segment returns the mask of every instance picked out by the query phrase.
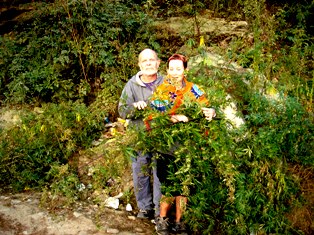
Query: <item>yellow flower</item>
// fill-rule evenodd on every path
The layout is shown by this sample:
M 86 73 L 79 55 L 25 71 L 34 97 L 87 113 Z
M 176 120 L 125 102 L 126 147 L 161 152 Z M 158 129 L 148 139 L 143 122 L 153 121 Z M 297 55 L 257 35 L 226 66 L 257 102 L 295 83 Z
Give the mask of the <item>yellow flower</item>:
M 112 136 L 116 136 L 117 135 L 117 131 L 116 128 L 112 127 L 111 129 L 110 127 L 110 133 Z
M 127 127 L 129 123 L 127 120 L 120 118 L 118 118 L 118 123 L 119 121 L 122 125 L 123 124 L 124 127 Z
M 40 132 L 44 132 L 46 130 L 46 126 L 45 125 L 41 125 Z
M 81 118 L 81 115 L 78 113 L 76 113 L 76 121 L 79 122 L 80 122 Z
M 204 37 L 205 36 L 200 36 L 200 44 L 199 45 L 200 47 L 205 46 Z

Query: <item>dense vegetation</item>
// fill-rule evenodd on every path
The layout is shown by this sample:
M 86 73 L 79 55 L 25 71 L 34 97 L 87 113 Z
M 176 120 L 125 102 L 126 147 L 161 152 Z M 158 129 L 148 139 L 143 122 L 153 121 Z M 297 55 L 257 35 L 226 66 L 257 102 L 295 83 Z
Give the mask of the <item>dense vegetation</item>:
M 0 125 L 0 186 L 20 191 L 35 187 L 44 192 L 43 201 L 56 207 L 80 199 L 93 198 L 95 203 L 100 203 L 99 192 L 113 193 L 123 189 L 128 202 L 133 192 L 117 185 L 122 184 L 122 176 L 129 163 L 127 158 L 138 146 L 159 151 L 172 147 L 173 143 L 180 142 L 177 157 L 180 170 L 173 175 L 174 187 L 183 187 L 190 196 L 186 220 L 195 234 L 311 234 L 313 230 L 313 181 L 314 177 L 313 98 L 313 29 L 310 22 L 313 12 L 313 1 L 259 1 L 255 0 L 209 1 L 184 1 L 180 0 L 154 1 L 107 0 L 101 1 L 78 1 L 57 0 L 53 1 L 14 1 L 24 13 L 16 20 L 2 23 L 3 33 L 0 37 L 0 79 L 1 115 L 14 110 L 18 118 L 12 126 Z M 167 117 L 159 115 L 152 130 L 134 133 L 131 129 L 122 135 L 111 128 L 112 139 L 95 148 L 91 148 L 93 141 L 103 137 L 109 122 L 115 122 L 117 101 L 125 83 L 137 70 L 137 54 L 146 47 L 156 49 L 163 61 L 172 53 L 179 51 L 190 57 L 200 56 L 201 62 L 194 65 L 189 74 L 189 78 L 203 87 L 221 119 L 209 123 L 202 120 L 199 107 L 193 103 L 181 108 L 193 121 L 186 124 L 168 125 Z M 211 17 L 223 17 L 229 20 L 247 20 L 248 31 L 242 36 L 215 37 L 210 34 L 203 34 L 201 17 L 206 12 L 211 12 Z M 188 32 L 178 33 L 162 28 L 158 22 L 177 16 L 192 19 L 195 27 Z M 232 127 L 222 110 L 229 104 L 228 94 L 237 106 L 238 114 L 246 123 L 240 128 Z M 208 50 L 220 55 L 223 64 L 214 63 L 208 56 Z M 300 214 L 298 218 L 291 216 L 291 212 Z M 4 1 L 8 8 L 12 3 Z M 200 37 L 206 41 L 199 44 Z M 164 65 L 160 68 L 164 74 Z M 110 183 L 114 178 L 115 184 Z

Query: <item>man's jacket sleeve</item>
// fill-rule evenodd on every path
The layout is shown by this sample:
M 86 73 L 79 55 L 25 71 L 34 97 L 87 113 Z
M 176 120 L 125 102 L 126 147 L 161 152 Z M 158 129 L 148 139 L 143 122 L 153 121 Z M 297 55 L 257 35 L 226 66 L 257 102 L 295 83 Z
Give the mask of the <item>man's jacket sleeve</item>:
M 127 84 L 123 90 L 121 96 L 119 100 L 118 109 L 119 114 L 121 118 L 125 119 L 130 118 L 130 120 L 133 116 L 134 110 L 135 110 L 133 104 L 135 102 L 134 97 L 131 90 L 130 84 Z

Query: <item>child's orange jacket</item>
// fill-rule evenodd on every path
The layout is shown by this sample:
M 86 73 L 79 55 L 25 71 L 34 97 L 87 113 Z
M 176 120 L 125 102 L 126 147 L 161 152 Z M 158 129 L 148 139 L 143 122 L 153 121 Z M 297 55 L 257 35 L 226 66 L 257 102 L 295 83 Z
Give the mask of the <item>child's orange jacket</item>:
M 204 93 L 198 86 L 193 83 L 188 81 L 184 77 L 183 81 L 184 87 L 178 91 L 175 86 L 168 81 L 167 77 L 162 84 L 158 86 L 150 100 L 150 106 L 153 108 L 162 112 L 166 112 L 169 114 L 175 114 L 176 110 L 183 104 L 185 98 L 189 98 L 191 101 L 195 101 L 202 104 L 208 105 L 209 103 Z

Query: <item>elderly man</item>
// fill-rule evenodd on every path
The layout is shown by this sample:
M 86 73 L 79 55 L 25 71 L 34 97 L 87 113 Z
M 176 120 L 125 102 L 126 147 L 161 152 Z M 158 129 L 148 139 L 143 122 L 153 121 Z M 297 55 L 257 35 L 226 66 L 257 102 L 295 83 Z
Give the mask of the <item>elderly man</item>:
M 134 110 L 142 110 L 146 108 L 148 99 L 153 93 L 157 86 L 159 86 L 163 81 L 163 77 L 158 74 L 158 70 L 160 62 L 156 52 L 150 49 L 145 49 L 139 54 L 138 63 L 140 71 L 128 81 L 123 90 L 119 102 L 118 110 L 120 116 L 125 119 L 130 119 L 130 125 L 142 126 L 144 123 L 142 119 L 134 117 Z M 137 215 L 138 218 L 149 219 L 155 216 L 155 217 L 159 215 L 159 204 L 161 195 L 160 186 L 160 182 L 157 176 L 156 167 L 152 163 L 154 160 L 153 153 L 150 153 L 138 151 L 136 156 L 132 159 L 133 180 L 136 199 L 139 212 Z M 153 188 L 151 185 L 150 176 L 153 172 Z M 151 187 L 154 190 L 151 193 Z

